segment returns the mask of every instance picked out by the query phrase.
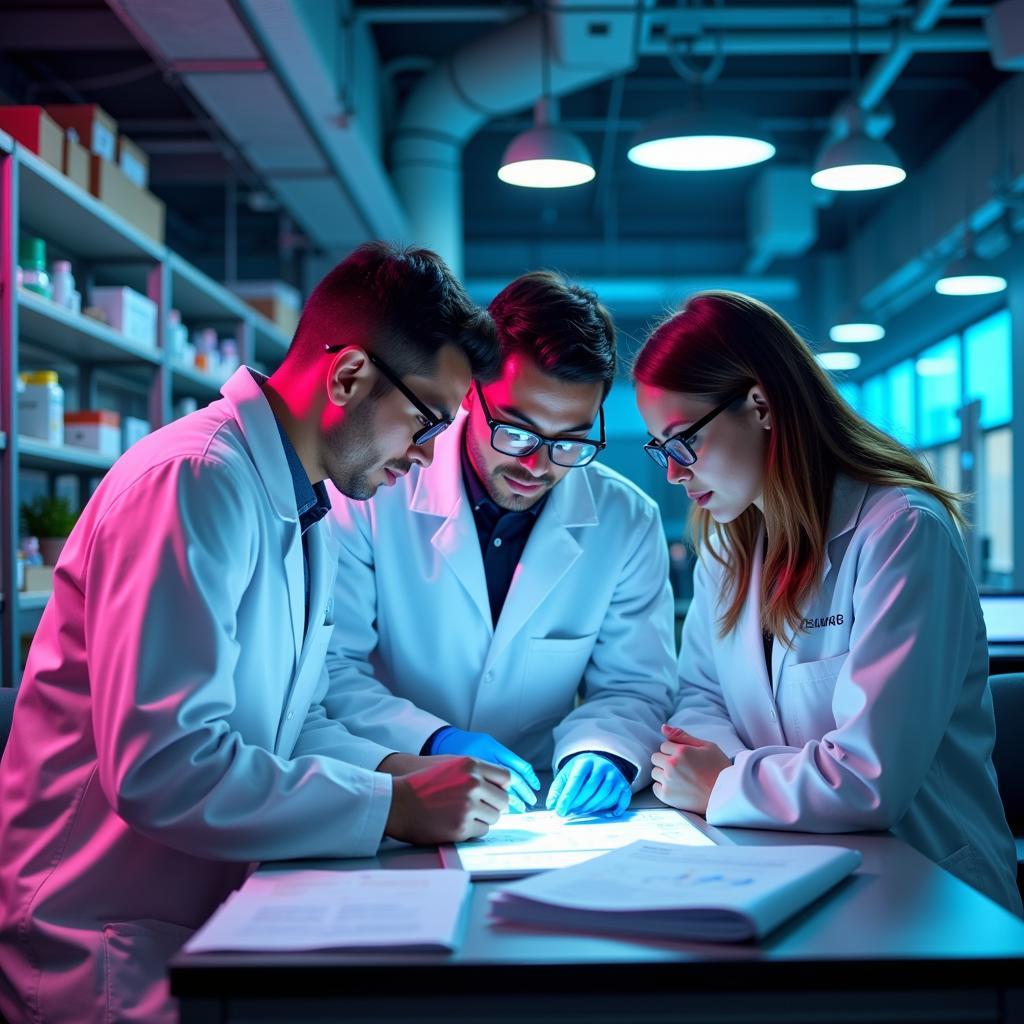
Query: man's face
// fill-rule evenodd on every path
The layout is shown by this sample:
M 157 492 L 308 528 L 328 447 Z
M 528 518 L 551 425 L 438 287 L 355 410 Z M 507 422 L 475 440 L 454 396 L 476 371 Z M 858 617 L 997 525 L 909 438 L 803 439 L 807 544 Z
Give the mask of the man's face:
M 528 357 L 515 352 L 504 363 L 500 378 L 482 388 L 492 420 L 529 429 L 547 438 L 570 437 L 589 438 L 601 403 L 603 388 L 601 382 L 567 382 L 545 373 Z M 500 453 L 490 446 L 491 430 L 475 390 L 468 398 L 469 414 L 466 429 L 467 448 L 471 463 L 492 500 L 503 509 L 520 512 L 533 506 L 571 470 L 551 462 L 547 445 L 525 457 L 519 458 Z
M 433 458 L 433 439 L 422 445 L 413 444 L 413 435 L 427 424 L 423 414 L 397 387 L 391 387 L 382 397 L 368 395 L 350 408 L 341 423 L 324 434 L 323 442 L 323 463 L 332 482 L 343 495 L 356 500 L 370 499 L 381 485 L 391 486 L 415 464 L 428 468 Z M 450 419 L 465 395 L 471 381 L 469 361 L 454 345 L 446 345 L 440 351 L 434 373 L 430 376 L 408 375 L 402 379 L 403 384 L 439 418 Z

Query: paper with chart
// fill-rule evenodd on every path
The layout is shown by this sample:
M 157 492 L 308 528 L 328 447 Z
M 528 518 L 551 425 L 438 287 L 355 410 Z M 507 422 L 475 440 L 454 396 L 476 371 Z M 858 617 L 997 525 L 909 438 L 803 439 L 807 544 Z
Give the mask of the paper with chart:
M 439 869 L 343 871 L 307 870 L 274 871 L 254 874 L 218 910 L 184 947 L 190 953 L 217 951 L 291 951 L 321 949 L 378 949 L 453 950 L 460 912 L 470 888 L 467 874 Z
M 673 844 L 641 841 L 561 871 L 548 872 L 515 883 L 490 896 L 493 917 L 511 923 L 710 941 L 740 941 L 761 937 L 818 898 L 856 869 L 862 860 L 858 851 L 828 846 L 805 846 L 688 848 Z
M 629 810 L 619 818 L 605 819 L 596 816 L 564 819 L 551 811 L 535 811 L 504 815 L 483 839 L 456 844 L 441 851 L 445 865 L 469 871 L 474 878 L 513 878 L 580 863 L 598 855 L 640 840 L 649 840 L 695 846 L 715 846 L 714 841 L 678 812 L 669 808 Z

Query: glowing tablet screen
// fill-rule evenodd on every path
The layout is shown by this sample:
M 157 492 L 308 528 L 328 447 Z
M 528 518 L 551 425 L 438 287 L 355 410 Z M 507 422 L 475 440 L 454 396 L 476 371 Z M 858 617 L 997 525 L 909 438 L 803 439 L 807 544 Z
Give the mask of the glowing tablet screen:
M 441 848 L 444 865 L 469 871 L 474 878 L 499 878 L 519 877 L 550 869 L 572 865 L 638 840 L 651 840 L 695 846 L 715 846 L 714 841 L 678 812 L 668 808 L 628 810 L 622 817 L 610 820 L 594 817 L 565 819 L 550 811 L 534 811 L 503 816 L 484 838 Z

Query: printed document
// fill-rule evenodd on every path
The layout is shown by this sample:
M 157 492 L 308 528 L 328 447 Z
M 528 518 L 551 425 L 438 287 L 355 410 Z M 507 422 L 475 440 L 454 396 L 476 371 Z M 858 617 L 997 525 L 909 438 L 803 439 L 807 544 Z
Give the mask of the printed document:
M 522 877 L 541 871 L 577 864 L 616 848 L 641 840 L 654 840 L 694 846 L 714 846 L 714 841 L 678 812 L 670 808 L 629 810 L 619 818 L 609 819 L 597 817 L 562 818 L 552 811 L 535 811 L 506 815 L 481 839 L 441 848 L 443 864 L 470 872 L 473 879 Z
M 862 858 L 857 851 L 827 846 L 727 847 L 695 848 L 643 840 L 560 871 L 552 871 L 514 883 L 491 896 L 491 915 L 503 922 L 691 940 L 732 942 L 759 939 L 828 891 L 858 867 Z
M 459 916 L 470 886 L 468 874 L 441 869 L 418 870 L 366 870 L 356 871 L 292 870 L 255 873 L 215 913 L 184 947 L 187 952 L 234 951 L 290 951 L 324 949 L 377 949 L 454 950 Z

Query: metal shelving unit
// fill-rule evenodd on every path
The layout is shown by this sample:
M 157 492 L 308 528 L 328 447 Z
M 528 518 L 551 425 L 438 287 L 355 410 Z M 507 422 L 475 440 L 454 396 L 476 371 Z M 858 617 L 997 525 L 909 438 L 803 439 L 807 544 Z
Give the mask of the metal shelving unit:
M 116 459 L 86 449 L 51 445 L 35 438 L 19 436 L 16 384 L 23 347 L 34 362 L 73 367 L 79 408 L 96 408 L 97 376 L 116 379 L 119 389 L 135 392 L 147 403 L 153 429 L 170 422 L 174 400 L 187 395 L 204 404 L 217 398 L 222 381 L 197 369 L 172 363 L 167 344 L 169 309 L 180 309 L 184 324 L 230 330 L 238 338 L 241 361 L 278 365 L 290 340 L 229 290 L 133 226 L 53 168 L 0 132 L 0 594 L 0 659 L 3 685 L 17 685 L 21 671 L 21 637 L 34 629 L 50 594 L 16 591 L 16 554 L 19 537 L 19 474 L 22 468 L 45 472 L 51 488 L 57 475 L 72 474 L 81 479 L 80 493 L 89 494 L 91 482 L 105 473 Z M 44 297 L 16 286 L 18 241 L 21 230 L 45 238 L 51 254 L 72 259 L 81 291 L 93 283 L 123 284 L 145 293 L 158 305 L 156 346 L 142 345 L 101 322 L 68 311 Z

